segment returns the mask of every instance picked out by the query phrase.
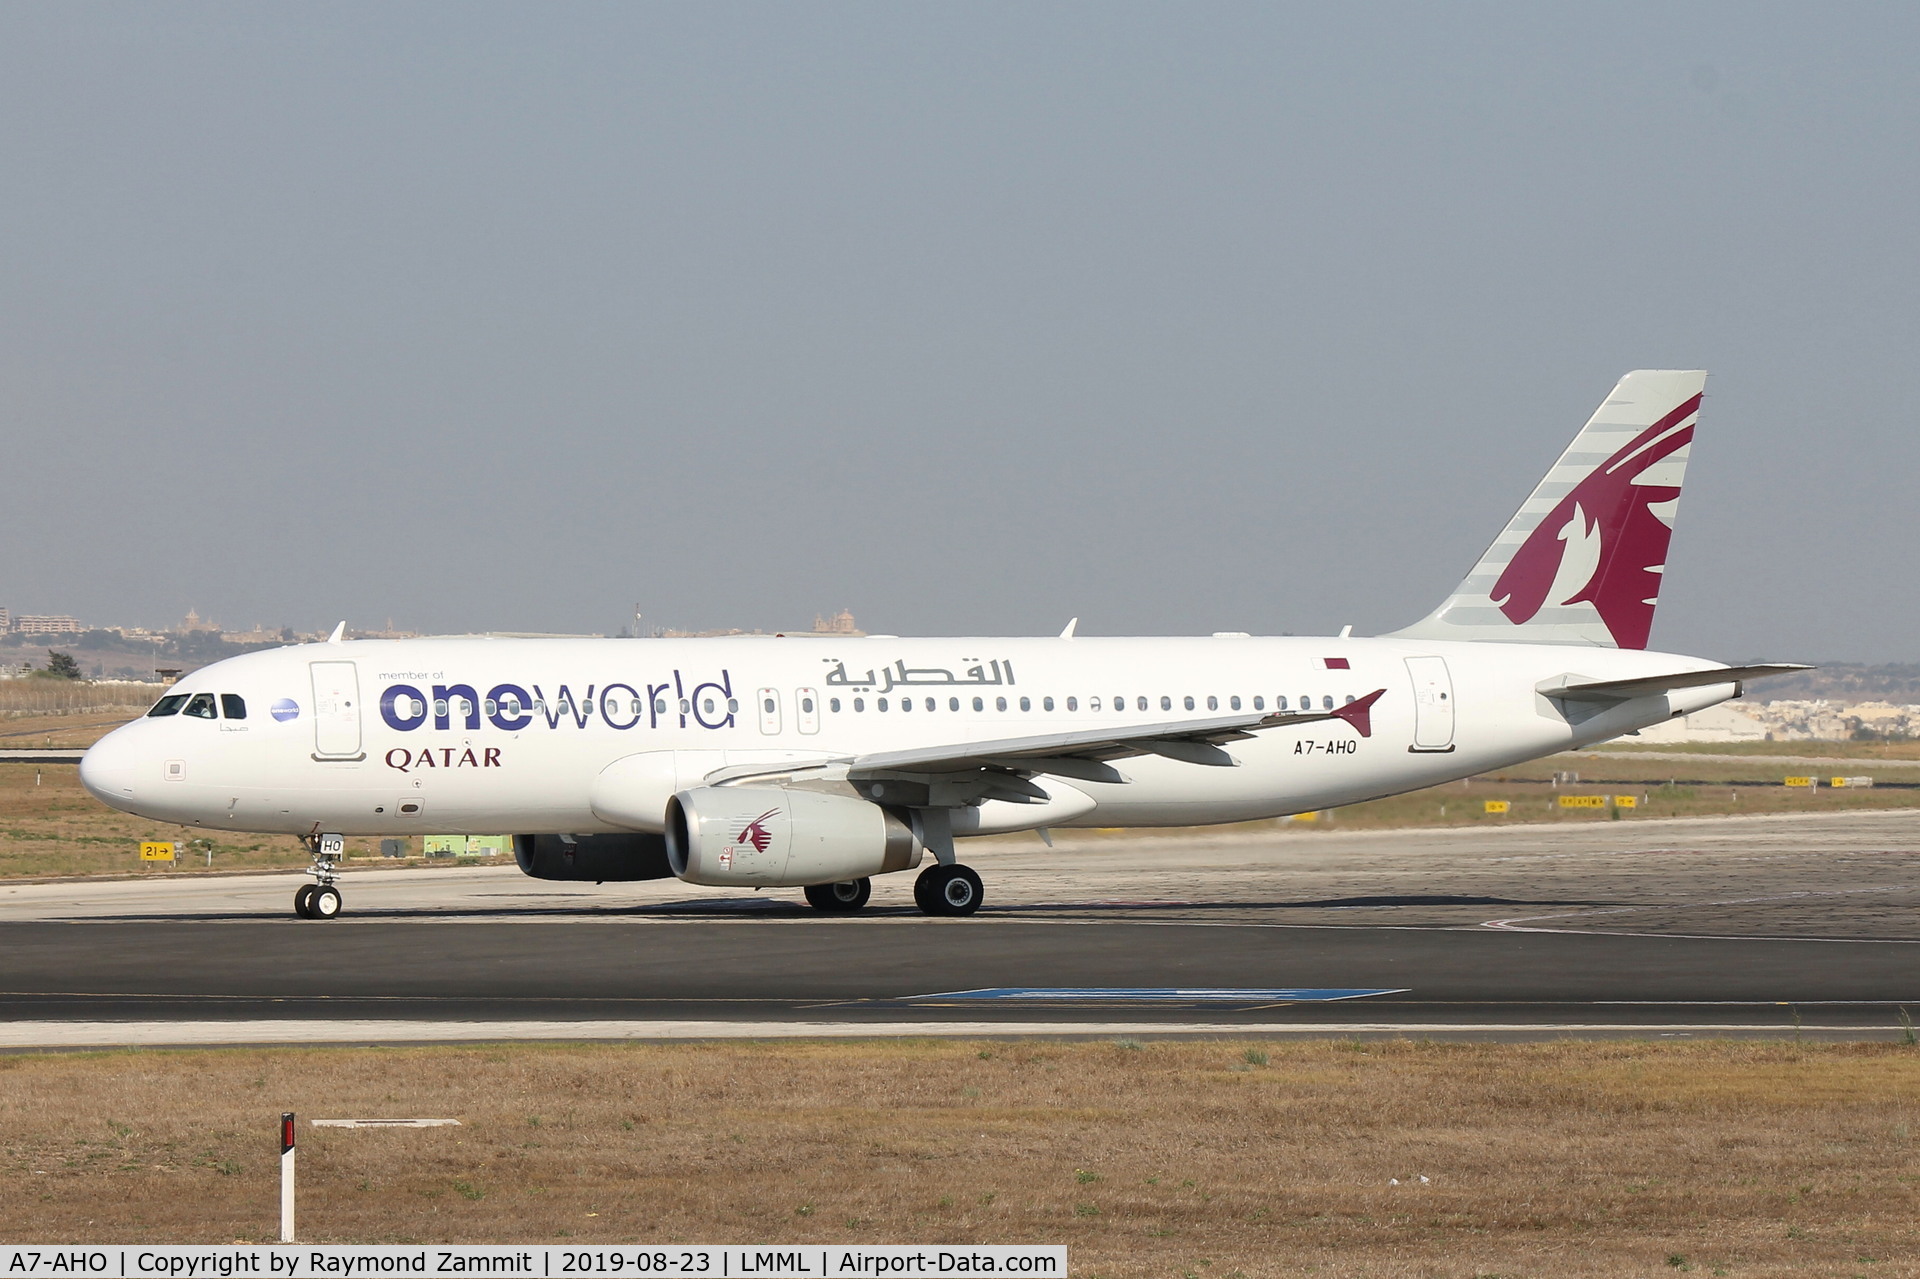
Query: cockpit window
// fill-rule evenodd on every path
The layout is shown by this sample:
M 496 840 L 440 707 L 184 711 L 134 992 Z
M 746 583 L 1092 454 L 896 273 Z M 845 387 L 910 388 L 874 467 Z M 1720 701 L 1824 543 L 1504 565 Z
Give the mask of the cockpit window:
M 162 697 L 148 713 L 148 717 L 165 717 L 178 714 L 188 699 L 188 695 L 182 694 L 171 694 Z
M 216 718 L 214 695 L 209 692 L 192 695 L 182 713 L 187 716 L 208 719 Z
M 243 696 L 232 694 L 221 694 L 220 700 L 223 717 L 229 720 L 244 720 L 247 716 L 246 705 Z

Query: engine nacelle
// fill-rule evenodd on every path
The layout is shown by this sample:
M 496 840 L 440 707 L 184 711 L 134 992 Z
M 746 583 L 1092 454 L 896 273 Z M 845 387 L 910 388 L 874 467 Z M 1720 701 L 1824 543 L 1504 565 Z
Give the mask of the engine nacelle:
M 665 840 L 671 872 L 686 882 L 710 886 L 800 886 L 839 882 L 910 869 L 919 863 L 924 846 L 914 827 L 897 812 L 851 796 L 796 789 L 705 787 L 681 792 L 668 804 Z
M 515 858 L 521 870 L 531 877 L 548 880 L 604 882 L 627 882 L 671 877 L 665 839 L 659 835 L 637 834 L 606 834 L 573 836 L 570 841 L 558 835 L 515 835 L 513 839 Z

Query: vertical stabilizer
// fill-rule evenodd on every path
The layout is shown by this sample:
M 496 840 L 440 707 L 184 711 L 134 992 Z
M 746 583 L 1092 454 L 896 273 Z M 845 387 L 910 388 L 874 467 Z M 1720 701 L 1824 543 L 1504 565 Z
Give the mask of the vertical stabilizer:
M 1406 638 L 1577 644 L 1639 649 L 1647 645 L 1705 380 L 1704 371 L 1640 371 L 1625 375 L 1451 596 L 1423 620 L 1392 635 Z

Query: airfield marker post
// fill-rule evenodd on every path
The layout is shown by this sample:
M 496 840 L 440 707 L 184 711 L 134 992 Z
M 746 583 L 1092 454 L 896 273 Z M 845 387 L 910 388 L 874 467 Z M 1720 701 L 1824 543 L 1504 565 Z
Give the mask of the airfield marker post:
M 295 1240 L 295 1116 L 293 1112 L 283 1112 L 281 1119 L 281 1131 L 280 1242 L 292 1244 Z

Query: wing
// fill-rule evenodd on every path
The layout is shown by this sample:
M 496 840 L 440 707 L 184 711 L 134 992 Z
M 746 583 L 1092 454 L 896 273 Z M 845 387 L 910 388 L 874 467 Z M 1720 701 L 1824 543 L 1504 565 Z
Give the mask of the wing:
M 957 806 L 992 797 L 1023 803 L 1048 797 L 1027 778 L 1043 774 L 1121 785 L 1129 780 L 1108 761 L 1153 755 L 1204 766 L 1233 766 L 1237 763 L 1222 747 L 1224 743 L 1248 739 L 1260 731 L 1328 721 L 1344 721 L 1363 737 L 1371 736 L 1370 711 L 1386 690 L 1381 689 L 1328 711 L 1264 714 L 1254 713 L 1014 737 L 840 757 L 811 762 L 737 766 L 713 772 L 704 779 L 708 785 L 730 785 L 756 779 L 819 772 L 843 773 L 849 780 L 906 779 L 930 786 L 935 806 Z

